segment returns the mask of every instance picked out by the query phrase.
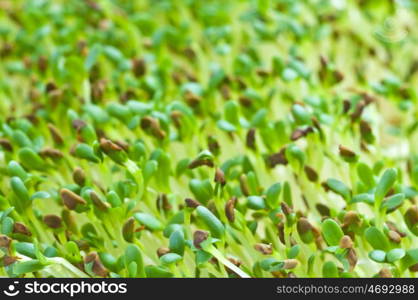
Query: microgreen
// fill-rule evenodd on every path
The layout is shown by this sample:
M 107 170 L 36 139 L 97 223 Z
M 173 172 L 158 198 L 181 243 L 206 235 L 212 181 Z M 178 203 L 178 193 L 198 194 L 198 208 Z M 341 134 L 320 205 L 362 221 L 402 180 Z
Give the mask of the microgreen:
M 146 277 L 153 278 L 194 277 L 415 277 L 418 270 L 418 147 L 416 46 L 417 10 L 405 1 L 280 1 L 197 1 L 146 1 L 94 0 L 42 1 L 4 0 L 0 7 L 0 277 Z M 395 27 L 393 32 L 385 25 L 390 18 Z M 398 40 L 392 33 L 398 30 L 402 33 Z

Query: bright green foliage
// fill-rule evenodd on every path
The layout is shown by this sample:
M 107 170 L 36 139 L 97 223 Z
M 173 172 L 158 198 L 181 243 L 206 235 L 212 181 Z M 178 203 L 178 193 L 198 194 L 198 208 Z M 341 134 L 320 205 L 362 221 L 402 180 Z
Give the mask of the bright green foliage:
M 0 0 L 0 277 L 164 277 L 380 277 L 384 276 L 415 277 L 418 267 L 418 137 L 417 72 L 418 8 L 414 1 L 220 0 L 132 0 Z

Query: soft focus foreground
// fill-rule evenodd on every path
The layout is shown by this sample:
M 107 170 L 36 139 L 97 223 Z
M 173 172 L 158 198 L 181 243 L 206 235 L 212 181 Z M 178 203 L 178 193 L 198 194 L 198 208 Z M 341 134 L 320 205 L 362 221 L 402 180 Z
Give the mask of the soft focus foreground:
M 0 276 L 13 277 L 415 277 L 418 270 L 418 138 L 417 103 L 418 55 L 417 49 L 418 5 L 413 1 L 302 1 L 280 0 L 226 1 L 170 0 L 150 1 L 6 1 L 0 1 Z

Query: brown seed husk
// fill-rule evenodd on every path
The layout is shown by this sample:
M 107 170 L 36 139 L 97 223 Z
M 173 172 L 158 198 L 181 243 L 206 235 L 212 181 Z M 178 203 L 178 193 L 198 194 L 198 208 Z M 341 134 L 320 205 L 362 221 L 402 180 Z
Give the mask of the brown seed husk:
M 59 159 L 63 157 L 64 156 L 62 152 L 60 150 L 52 148 L 45 148 L 40 151 L 40 155 L 43 157 L 48 157 L 54 159 Z
M 62 225 L 62 221 L 61 217 L 57 216 L 58 215 L 48 214 L 50 215 L 45 215 L 43 219 L 44 223 L 49 227 L 55 229 L 60 228 Z
M 78 133 L 83 127 L 87 126 L 87 123 L 85 121 L 78 119 L 76 119 L 72 121 L 72 126 Z
M 15 222 L 13 228 L 13 233 L 16 233 L 21 234 L 27 236 L 31 236 L 32 234 L 28 227 L 22 223 L 18 222 Z
M 308 127 L 305 129 L 301 129 L 299 128 L 293 131 L 291 135 L 291 140 L 294 141 L 295 141 L 303 137 L 304 137 L 310 133 L 313 132 L 313 128 L 312 127 Z
M 108 139 L 102 138 L 100 140 L 100 147 L 103 152 L 108 153 L 114 152 L 117 151 L 123 151 L 123 150 L 120 146 Z
M 64 142 L 64 140 L 59 130 L 52 124 L 50 123 L 47 125 L 51 136 L 53 140 L 56 145 L 62 145 Z
M 380 278 L 392 278 L 393 276 L 392 277 L 392 272 L 387 268 L 382 268 L 379 272 L 378 274 Z
M 285 244 L 284 226 L 284 225 L 283 221 L 282 223 L 277 224 L 278 234 L 279 239 L 283 245 L 284 244 Z
M 5 267 L 10 265 L 14 263 L 18 260 L 18 257 L 8 256 L 10 255 L 5 255 L 3 258 L 3 264 Z
M 348 148 L 342 145 L 339 145 L 339 154 L 343 157 L 350 158 L 354 158 L 356 155 L 356 153 Z
M 265 255 L 269 255 L 273 253 L 272 245 L 271 244 L 267 244 L 259 243 L 254 245 L 254 249 L 261 253 Z
M 144 59 L 142 59 L 136 58 L 132 60 L 132 70 L 135 76 L 137 77 L 141 77 L 145 75 L 146 71 L 146 64 Z
M 87 203 L 84 199 L 70 190 L 63 188 L 60 192 L 61 199 L 63 200 L 63 204 L 69 209 L 71 210 L 75 210 L 78 204 L 79 205 L 86 205 Z
M 170 253 L 170 249 L 166 247 L 161 247 L 157 249 L 157 256 L 160 257 L 166 254 Z
M 142 118 L 140 122 L 141 128 L 144 130 L 150 130 L 150 133 L 155 137 L 159 139 L 164 139 L 166 135 L 166 133 L 160 128 L 160 124 L 158 119 L 153 118 L 149 116 L 146 116 Z
M 307 219 L 303 217 L 302 217 L 298 220 L 297 225 L 297 230 L 300 235 L 303 235 L 312 230 L 313 227 Z
M 396 232 L 397 233 L 398 233 L 401 238 L 406 236 L 406 233 L 399 230 L 395 224 L 393 222 L 387 221 L 386 224 L 389 229 Z
M 358 102 L 353 113 L 351 115 L 351 119 L 354 120 L 358 119 L 362 114 L 364 109 L 366 106 L 366 105 L 365 101 L 362 100 Z
M 174 125 L 178 128 L 182 127 L 181 126 L 181 119 L 183 115 L 182 111 L 174 110 L 170 113 L 170 116 L 173 121 Z
M 11 152 L 13 151 L 13 147 L 10 141 L 6 139 L 2 138 L 0 138 L 0 147 L 1 147 L 5 150 Z
M 235 212 L 234 210 L 237 199 L 236 197 L 231 197 L 233 198 L 229 199 L 225 205 L 225 212 L 226 216 L 230 222 L 234 222 L 235 218 Z
M 185 201 L 187 207 L 192 208 L 196 208 L 202 204 L 196 200 L 190 198 L 186 198 Z
M 254 128 L 252 128 L 248 130 L 246 137 L 246 146 L 249 148 L 254 150 L 256 148 L 255 145 L 255 134 L 256 132 Z
M 356 265 L 358 260 L 357 255 L 354 249 L 352 247 L 347 254 L 347 259 L 350 265 L 350 270 L 353 270 Z
M 86 256 L 84 260 L 85 264 L 87 264 L 93 262 L 92 270 L 94 274 L 95 274 L 101 277 L 105 277 L 108 275 L 108 271 L 104 266 L 100 260 L 100 259 L 97 253 L 96 252 L 92 252 Z
M 418 206 L 416 205 L 414 205 L 410 207 L 405 214 L 405 218 L 407 218 L 409 222 L 413 225 L 417 224 L 418 222 Z
M 170 203 L 166 194 L 164 193 L 157 195 L 157 205 L 158 209 L 161 209 L 165 211 L 168 211 L 172 209 L 172 205 Z
M 11 241 L 12 241 L 8 236 L 4 235 L 0 235 L 0 248 L 9 248 Z
M 291 269 L 295 268 L 298 264 L 298 260 L 294 259 L 288 259 L 284 260 L 283 270 L 284 269 Z
M 243 173 L 240 177 L 240 186 L 241 190 L 245 197 L 250 195 L 250 193 L 248 185 L 247 176 L 244 174 Z
M 415 264 L 409 267 L 409 270 L 412 272 L 418 272 L 418 263 L 416 264 Z
M 321 215 L 325 217 L 330 216 L 330 211 L 329 207 L 321 203 L 318 203 L 316 206 L 316 208 Z
M 96 207 L 100 210 L 105 211 L 111 206 L 106 202 L 102 201 L 101 199 L 96 192 L 92 191 L 90 193 L 90 198 L 95 206 Z
M 388 232 L 388 236 L 391 241 L 395 243 L 400 243 L 401 241 L 401 236 L 395 231 L 391 230 Z
M 348 211 L 344 216 L 343 223 L 347 225 L 358 224 L 360 223 L 360 219 L 357 213 L 358 212 L 352 211 Z
M 281 206 L 282 212 L 286 215 L 290 215 L 293 211 L 293 210 L 287 203 L 283 202 L 282 201 Z
M 240 267 L 242 263 L 239 259 L 231 257 L 226 258 L 233 264 L 238 267 Z M 225 265 L 225 269 L 228 273 L 229 274 L 236 274 L 236 273 L 227 267 Z
M 288 161 L 285 155 L 285 148 L 282 148 L 280 151 L 271 155 L 267 158 L 267 162 L 268 166 L 272 168 L 279 164 L 282 165 L 287 165 L 288 163 Z
M 318 173 L 311 167 L 307 165 L 304 168 L 305 173 L 308 179 L 312 182 L 317 182 L 319 178 Z
M 132 242 L 135 228 L 135 219 L 132 217 L 130 217 L 124 224 L 122 228 L 122 231 L 124 239 L 129 242 Z
M 214 165 L 212 160 L 208 159 L 195 159 L 197 160 L 193 160 L 188 166 L 189 169 L 193 169 L 198 167 L 203 166 L 205 165 L 209 167 L 213 167 Z
M 76 184 L 80 186 L 84 186 L 86 181 L 86 176 L 84 170 L 78 167 L 76 167 L 73 172 L 72 176 L 73 180 Z
M 193 238 L 193 242 L 194 246 L 198 249 L 201 249 L 201 243 L 205 241 L 208 237 L 210 235 L 206 232 L 201 230 L 196 230 L 194 233 Z
M 217 168 L 215 172 L 214 182 L 215 180 L 215 182 L 221 184 L 219 185 L 224 186 L 226 183 L 224 172 L 219 168 Z
M 341 248 L 348 249 L 353 248 L 353 242 L 349 235 L 344 235 L 341 239 L 339 245 Z

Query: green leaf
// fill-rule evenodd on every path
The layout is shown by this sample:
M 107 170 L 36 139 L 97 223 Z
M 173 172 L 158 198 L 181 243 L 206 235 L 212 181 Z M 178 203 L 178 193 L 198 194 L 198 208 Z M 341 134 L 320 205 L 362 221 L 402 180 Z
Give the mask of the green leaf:
M 250 196 L 248 197 L 247 198 L 247 206 L 252 209 L 257 210 L 267 209 L 266 208 L 265 200 L 262 197 L 258 196 Z
M 86 59 L 84 64 L 84 68 L 88 71 L 90 71 L 93 66 L 96 62 L 98 58 L 98 57 L 102 51 L 102 49 L 101 45 L 97 44 L 96 44 L 92 46 Z
M 98 253 L 100 258 L 100 260 L 103 264 L 104 266 L 110 270 L 116 270 L 117 260 L 112 254 L 104 252 L 100 252 L 102 253 Z
M 20 242 L 15 244 L 15 248 L 17 252 L 24 255 L 29 257 L 34 258 L 36 257 L 36 253 L 35 246 L 31 243 L 24 242 Z
M 29 260 L 31 261 L 18 262 L 13 265 L 13 273 L 16 275 L 20 275 L 28 273 L 36 272 L 41 270 L 46 266 L 43 264 L 38 260 Z
M 156 174 L 158 167 L 158 162 L 154 160 L 151 160 L 147 161 L 143 169 L 143 174 L 145 183 L 146 182 L 148 182 L 154 174 Z
M 298 77 L 298 73 L 294 70 L 290 68 L 285 68 L 282 72 L 281 77 L 282 75 L 283 80 L 287 81 L 291 81 L 297 78 Z
M 292 114 L 295 120 L 298 125 L 310 125 L 311 123 L 311 116 L 309 112 L 307 111 L 305 107 L 299 104 L 296 104 L 292 106 Z
M 19 200 L 19 203 L 21 207 L 26 207 L 30 205 L 30 199 L 28 191 L 25 185 L 22 180 L 18 177 L 12 177 L 10 181 L 11 186 L 13 191 Z
M 296 258 L 298 255 L 300 251 L 300 245 L 296 245 L 292 246 L 288 251 L 287 249 L 287 257 L 290 259 Z
M 126 124 L 131 120 L 131 115 L 132 117 L 131 111 L 128 107 L 119 103 L 113 102 L 112 102 L 107 105 L 106 110 L 111 116 L 117 119 Z
M 401 259 L 401 263 L 404 269 L 412 266 L 416 264 L 418 264 L 418 248 L 413 248 L 415 249 L 411 249 L 407 250 L 405 256 Z
M 357 168 L 357 173 L 360 179 L 365 186 L 370 189 L 371 188 L 374 186 L 375 186 L 375 181 L 372 169 L 367 165 L 364 163 L 358 163 Z
M 235 126 L 229 122 L 225 120 L 220 120 L 217 122 L 217 126 L 222 130 L 228 132 L 232 132 L 236 131 L 236 126 Z
M 393 249 L 386 253 L 386 258 L 389 263 L 392 263 L 403 258 L 406 254 L 405 250 L 400 248 L 395 248 L 397 249 Z
M 206 204 L 213 196 L 213 189 L 211 183 L 209 179 L 202 180 L 196 179 L 192 179 L 189 183 L 189 187 L 196 199 L 203 204 Z
M 160 257 L 161 262 L 165 265 L 175 264 L 176 263 L 182 260 L 182 257 L 179 255 L 175 253 L 168 253 Z
M 402 205 L 405 197 L 404 194 L 400 193 L 391 196 L 383 200 L 383 201 L 380 208 L 385 209 L 389 212 L 390 212 L 396 209 Z
M 328 262 L 325 262 L 322 269 L 322 273 L 324 278 L 338 278 L 339 276 L 338 268 L 337 267 L 335 263 L 331 261 L 326 261 Z
M 300 147 L 295 144 L 290 144 L 286 149 L 286 156 L 291 163 L 293 161 L 298 163 L 300 167 L 304 165 L 306 159 L 306 155 L 305 154 L 301 149 Z
M 135 262 L 137 268 L 135 277 L 145 277 L 145 274 L 143 262 L 143 258 L 140 250 L 139 247 L 133 244 L 129 244 L 126 249 L 124 257 L 125 261 L 125 267 L 128 268 L 131 263 Z
M 326 219 L 322 224 L 322 233 L 328 245 L 333 246 L 338 245 L 340 241 L 344 234 L 341 228 L 338 224 L 337 222 L 332 219 Z
M 284 184 L 283 189 L 283 201 L 287 204 L 292 207 L 293 206 L 292 193 L 292 191 L 289 182 L 286 181 Z
M 329 189 L 330 189 L 334 192 L 342 196 L 345 200 L 349 200 L 351 195 L 351 192 L 349 188 L 342 182 L 336 179 L 331 178 L 326 181 L 326 183 Z
M 370 252 L 369 253 L 369 258 L 376 262 L 377 262 L 381 263 L 385 261 L 386 257 L 386 253 L 384 251 L 380 250 L 374 250 Z
M 145 269 L 146 277 L 149 278 L 170 278 L 174 277 L 174 274 L 162 267 L 155 266 L 149 265 L 151 266 L 146 266 Z
M 236 102 L 231 100 L 229 101 L 227 101 L 224 105 L 224 112 L 225 120 L 231 124 L 239 125 L 239 108 Z
M 351 202 L 352 203 L 357 203 L 361 202 L 373 205 L 374 203 L 374 196 L 373 194 L 365 193 L 361 193 L 363 194 L 359 194 L 352 197 Z
M 20 130 L 15 130 L 13 133 L 12 138 L 14 142 L 15 143 L 20 147 L 27 147 L 31 148 L 33 145 L 32 146 L 32 142 L 30 139 L 25 133 Z
M 262 260 L 260 263 L 260 267 L 264 270 L 269 272 L 281 270 L 284 264 L 284 263 L 274 258 L 269 258 Z
M 164 228 L 163 235 L 167 238 L 169 238 L 173 232 L 174 233 L 176 231 L 183 231 L 184 234 L 184 229 L 182 225 L 175 223 L 171 223 L 173 224 L 170 224 Z
M 378 228 L 374 227 L 369 227 L 365 232 L 365 237 L 366 239 L 373 248 L 377 250 L 382 250 L 387 251 L 389 248 L 389 243 L 388 239 Z
M 111 190 L 111 191 L 108 192 L 106 196 L 107 200 L 112 206 L 113 207 L 118 207 L 122 205 L 122 201 L 119 196 L 116 192 Z
M 51 196 L 48 192 L 44 191 L 39 191 L 32 194 L 33 195 L 29 198 L 32 200 L 37 199 L 47 199 L 51 197 Z
M 385 171 L 378 183 L 375 192 L 375 200 L 379 205 L 381 202 L 388 192 L 393 186 L 397 178 L 397 170 L 393 168 L 390 168 Z
M 8 172 L 11 177 L 15 176 L 19 177 L 22 181 L 24 181 L 28 178 L 28 174 L 27 173 L 19 163 L 15 161 L 10 161 L 8 165 Z
M 143 225 L 148 229 L 152 231 L 160 231 L 164 229 L 164 226 L 158 219 L 151 215 L 146 213 L 136 213 L 135 212 L 134 217 L 139 223 Z
M 266 192 L 266 202 L 268 206 L 272 209 L 277 208 L 280 204 L 280 198 L 279 198 L 281 190 L 281 185 L 280 183 L 276 183 L 272 185 L 271 185 Z
M 65 244 L 65 247 L 67 254 L 66 258 L 71 262 L 77 263 L 81 261 L 82 259 L 81 255 L 80 254 L 80 250 L 77 244 L 73 241 L 70 241 Z
M 171 233 L 169 240 L 169 247 L 170 251 L 182 256 L 183 256 L 185 248 L 185 243 L 183 230 L 175 230 L 175 231 Z
M 99 163 L 100 161 L 99 157 L 96 155 L 93 149 L 93 148 L 86 144 L 82 143 L 81 143 L 77 145 L 75 149 L 75 156 L 79 157 L 80 158 L 85 159 L 91 162 L 95 163 Z
M 200 266 L 208 262 L 212 257 L 212 255 L 211 254 L 207 252 L 202 250 L 198 250 L 196 253 L 196 265 L 199 266 Z
M 267 119 L 268 110 L 264 108 L 262 108 L 255 113 L 251 121 L 251 126 L 257 128 L 261 128 L 266 126 L 268 118 Z
M 30 148 L 24 147 L 26 148 L 21 148 L 18 153 L 18 157 L 21 162 L 26 168 L 31 169 L 40 170 L 40 171 L 45 169 L 46 165 L 44 161 L 35 151 Z
M 203 206 L 198 206 L 196 209 L 197 214 L 206 225 L 209 229 L 213 237 L 218 238 L 220 238 L 219 239 L 223 237 L 225 233 L 225 228 L 221 221 L 210 211 L 205 207 Z

